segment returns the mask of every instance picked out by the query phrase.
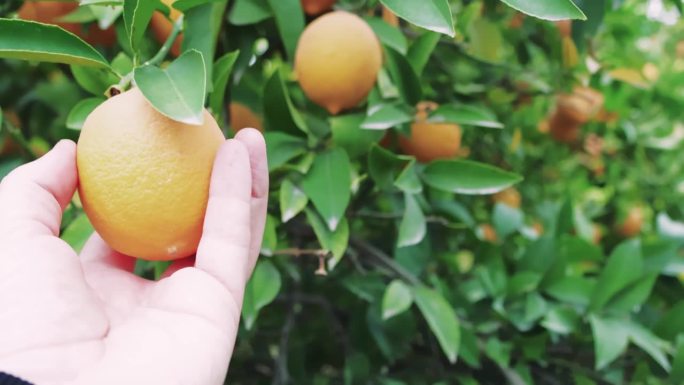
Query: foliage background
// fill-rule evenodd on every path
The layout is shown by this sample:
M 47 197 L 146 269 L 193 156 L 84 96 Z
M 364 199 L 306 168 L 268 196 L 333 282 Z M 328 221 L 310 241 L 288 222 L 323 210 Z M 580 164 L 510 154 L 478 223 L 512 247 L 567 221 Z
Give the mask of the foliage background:
M 246 293 L 242 326 L 227 382 L 233 384 L 629 384 L 684 384 L 684 126 L 684 26 L 680 1 L 615 0 L 575 0 L 588 19 L 572 21 L 572 36 L 564 40 L 555 22 L 521 15 L 505 3 L 529 12 L 534 1 L 447 0 L 340 0 L 335 7 L 364 15 L 384 45 L 386 63 L 368 103 L 334 117 L 307 100 L 293 75 L 292 56 L 299 34 L 312 17 L 304 16 L 297 0 L 186 1 L 184 50 L 198 49 L 207 65 L 196 67 L 187 55 L 181 73 L 207 75 L 210 92 L 207 104 L 226 129 L 230 123 L 226 103 L 239 100 L 263 118 L 269 151 L 271 202 L 261 259 Z M 131 70 L 153 58 L 160 45 L 148 32 L 132 39 L 128 21 L 120 0 L 91 5 L 80 21 L 112 24 L 117 31 L 118 45 L 97 48 L 114 73 L 57 59 L 62 64 L 0 59 L 0 105 L 3 109 L 0 176 L 41 153 L 62 137 L 77 140 L 79 124 L 111 85 L 129 86 Z M 420 164 L 394 147 L 377 146 L 388 130 L 406 133 L 419 100 L 432 100 L 443 106 L 432 117 L 461 124 L 469 159 Z M 614 117 L 582 126 L 582 141 L 571 145 L 556 142 L 540 128 L 553 110 L 557 96 L 580 84 L 592 86 L 605 96 L 605 111 Z M 76 203 L 65 216 L 63 237 L 78 249 L 93 230 Z M 643 207 L 646 219 L 638 237 L 624 239 L 616 230 L 632 207 Z M 488 194 L 516 183 L 523 199 L 520 209 L 493 202 Z M 165 265 L 140 261 L 136 272 L 151 279 L 160 274 Z M 403 17 L 398 27 L 388 24 L 380 18 L 383 5 Z M 0 16 L 12 18 L 23 1 L 11 0 L 0 5 Z M 571 3 L 567 0 L 547 0 L 546 18 Z M 8 57 L 7 42 L 18 37 L 0 33 L 0 56 Z M 480 224 L 493 224 L 498 240 L 486 240 Z M 604 236 L 594 243 L 594 223 Z M 168 64 L 174 57 L 163 57 L 151 64 Z M 198 100 L 189 90 L 179 98 Z M 126 0 L 124 7 L 145 6 Z M 170 102 L 161 98 L 154 107 Z M 72 41 L 64 49 L 77 49 Z

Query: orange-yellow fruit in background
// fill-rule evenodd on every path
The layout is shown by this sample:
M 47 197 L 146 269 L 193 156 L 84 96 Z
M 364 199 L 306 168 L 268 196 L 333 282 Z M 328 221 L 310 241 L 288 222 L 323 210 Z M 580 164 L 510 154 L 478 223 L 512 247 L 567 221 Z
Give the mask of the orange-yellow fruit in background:
M 566 38 L 570 37 L 572 33 L 572 20 L 561 20 L 555 22 L 561 36 L 561 37 Z
M 388 24 L 395 27 L 398 27 L 400 22 L 398 16 L 391 11 L 387 8 L 383 6 L 382 9 L 382 19 Z
M 478 229 L 479 234 L 480 238 L 486 241 L 494 243 L 498 240 L 498 237 L 495 230 L 492 225 L 488 224 L 481 224 Z
M 234 133 L 236 133 L 240 130 L 247 127 L 255 128 L 260 131 L 263 131 L 263 127 L 261 119 L 248 107 L 241 103 L 237 102 L 233 102 L 229 104 L 230 116 L 230 125 Z
M 576 87 L 572 93 L 559 95 L 556 104 L 556 109 L 550 119 L 549 122 L 550 131 L 554 139 L 560 142 L 567 143 L 575 142 L 579 136 L 581 126 L 593 118 L 597 116 L 603 107 L 604 101 L 604 96 L 600 92 L 588 87 Z
M 492 196 L 493 201 L 496 203 L 502 203 L 507 205 L 513 208 L 520 208 L 522 199 L 520 194 L 518 190 L 512 187 L 506 189 L 499 192 Z
M 307 15 L 314 16 L 322 13 L 326 11 L 330 10 L 337 0 L 301 0 L 301 4 L 304 11 Z
M 169 21 L 163 13 L 159 12 L 155 12 L 152 16 L 150 23 L 150 27 L 154 36 L 159 43 L 163 44 L 171 33 L 173 26 L 172 20 L 174 22 L 181 16 L 181 12 L 172 7 L 172 4 L 177 0 L 162 0 L 162 2 L 170 8 L 170 12 L 169 16 L 172 21 Z M 175 56 L 179 56 L 181 52 L 181 46 L 183 37 L 182 34 L 177 37 L 172 46 L 170 52 Z
M 525 18 L 525 14 L 524 14 L 520 12 L 516 12 L 511 19 L 509 23 L 509 28 L 514 29 L 519 29 L 523 26 Z
M 593 243 L 597 245 L 601 243 L 603 236 L 603 231 L 600 225 L 599 225 L 595 223 L 593 225 Z
M 95 229 L 112 248 L 124 254 L 149 260 L 172 260 L 195 254 L 201 235 L 213 162 L 217 151 L 224 139 L 222 132 L 208 111 L 204 110 L 204 123 L 199 126 L 183 124 L 163 116 L 150 105 L 138 89 L 133 89 L 108 100 L 95 109 L 85 120 L 77 146 L 77 161 L 79 177 L 79 192 L 84 209 Z
M 420 162 L 426 163 L 439 159 L 449 159 L 458 156 L 461 142 L 461 129 L 459 125 L 452 123 L 435 123 L 426 121 L 430 111 L 437 108 L 437 104 L 430 102 L 420 102 L 417 107 L 417 111 L 414 123 L 411 126 L 411 134 L 409 138 L 399 134 L 399 146 L 404 153 L 415 156 Z
M 68 31 L 77 35 L 92 45 L 113 46 L 116 41 L 116 34 L 115 30 L 112 26 L 106 30 L 101 30 L 96 24 L 92 24 L 86 31 L 79 23 L 69 23 L 57 22 L 58 19 L 71 13 L 77 9 L 80 3 L 76 2 L 43 1 L 26 1 L 19 10 L 18 14 L 21 19 L 37 21 L 38 22 L 57 25 Z
M 382 52 L 380 44 L 375 34 L 365 21 L 352 13 L 341 11 L 336 11 L 321 16 L 308 25 L 300 37 L 295 56 L 295 69 L 298 80 L 306 96 L 317 104 L 325 108 L 332 114 L 336 114 L 345 109 L 352 108 L 365 99 L 373 87 L 382 64 Z
M 635 206 L 630 209 L 627 214 L 623 221 L 618 230 L 620 235 L 627 238 L 638 236 L 641 231 L 644 221 L 644 213 L 642 207 Z

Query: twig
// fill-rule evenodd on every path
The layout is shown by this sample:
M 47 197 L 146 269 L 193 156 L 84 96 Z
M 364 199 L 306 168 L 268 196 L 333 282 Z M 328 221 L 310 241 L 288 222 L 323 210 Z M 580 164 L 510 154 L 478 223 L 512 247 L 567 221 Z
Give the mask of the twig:
M 327 257 L 331 254 L 328 250 L 320 249 L 307 249 L 291 248 L 286 249 L 276 250 L 272 252 L 272 255 L 278 255 L 298 257 L 306 256 L 310 256 L 318 258 L 323 258 Z
M 7 130 L 10 135 L 15 142 L 21 146 L 22 150 L 26 152 L 30 157 L 31 159 L 35 159 L 39 156 L 31 149 L 30 145 L 23 135 L 20 129 L 12 124 L 8 119 L 4 119 L 4 123 Z
M 164 60 L 175 41 L 177 37 L 183 29 L 183 23 L 184 19 L 183 14 L 174 22 L 172 31 L 156 55 L 142 65 L 155 65 L 160 63 Z
M 355 237 L 351 237 L 349 242 L 351 246 L 369 255 L 394 273 L 400 278 L 414 285 L 420 284 L 420 280 L 416 276 L 409 272 L 399 265 L 381 250 L 360 239 Z
M 289 339 L 295 323 L 296 313 L 296 309 L 299 302 L 296 292 L 290 302 L 289 310 L 281 332 L 278 355 L 275 360 L 274 367 L 274 374 L 272 384 L 274 385 L 287 384 L 290 382 L 290 378 L 288 368 L 288 355 L 287 353 L 289 345 Z

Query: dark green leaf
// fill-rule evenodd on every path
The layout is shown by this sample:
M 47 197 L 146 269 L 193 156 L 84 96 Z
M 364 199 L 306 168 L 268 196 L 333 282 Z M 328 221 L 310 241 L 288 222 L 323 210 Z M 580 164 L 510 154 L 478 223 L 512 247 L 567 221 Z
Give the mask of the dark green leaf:
M 273 16 L 273 14 L 267 0 L 236 0 L 229 16 L 229 21 L 235 25 L 247 25 L 257 23 Z
M 457 106 L 447 105 L 443 105 L 430 114 L 429 121 L 436 122 L 445 122 L 454 123 L 462 125 L 469 125 L 490 128 L 503 129 L 504 125 L 498 121 L 495 115 L 490 111 L 483 108 L 465 105 Z
M 279 132 L 266 132 L 264 135 L 267 147 L 268 169 L 271 171 L 283 165 L 294 157 L 304 154 L 307 150 L 306 140 Z
M 155 109 L 164 115 L 174 120 L 188 124 L 197 125 L 202 124 L 204 117 L 204 103 L 206 91 L 204 58 L 199 51 L 193 50 L 186 52 L 164 69 L 149 65 L 137 68 L 134 73 L 134 79 L 143 94 Z
M 369 173 L 380 189 L 388 189 L 393 186 L 395 179 L 402 169 L 410 160 L 410 158 L 398 156 L 391 152 L 379 146 L 373 146 L 369 154 Z
M 208 4 L 206 3 L 225 1 L 223 0 L 177 0 L 171 5 L 177 10 L 184 13 L 191 9 L 201 5 Z
M 665 313 L 658 321 L 654 329 L 661 338 L 671 341 L 675 339 L 677 335 L 683 331 L 682 329 L 684 324 L 684 299 L 683 299 Z
M 333 143 L 337 146 L 345 149 L 348 154 L 352 159 L 368 153 L 373 145 L 379 142 L 385 134 L 383 131 L 362 129 L 361 124 L 364 118 L 364 114 L 352 114 L 348 115 L 336 116 L 330 118 L 330 125 L 332 133 Z
M 63 232 L 60 237 L 70 245 L 76 252 L 80 252 L 85 244 L 92 234 L 94 230 L 87 216 L 83 213 L 73 220 Z
M 225 110 L 224 99 L 228 82 L 230 78 L 231 72 L 239 54 L 239 50 L 226 54 L 216 61 L 213 67 L 213 88 L 209 98 L 209 105 L 213 113 L 219 116 L 223 116 Z
M 443 351 L 451 363 L 456 362 L 460 341 L 460 323 L 453 309 L 447 300 L 436 291 L 422 286 L 417 286 L 413 288 L 413 296 L 418 307 L 437 339 Z
M 661 340 L 650 331 L 641 325 L 633 322 L 629 322 L 628 329 L 629 339 L 644 351 L 667 372 L 671 371 L 671 366 L 663 348 L 665 341 Z
M 282 40 L 284 44 L 289 58 L 294 58 L 295 52 L 299 38 L 305 26 L 305 21 L 303 12 L 301 7 L 300 0 L 267 0 L 275 16 L 277 26 Z
M 285 131 L 296 135 L 300 135 L 307 130 L 303 119 L 295 108 L 291 100 L 287 90 L 280 70 L 276 70 L 266 84 L 264 90 L 263 105 L 266 131 Z
M 311 200 L 318 211 L 322 215 L 331 231 L 335 230 L 343 217 L 350 200 L 351 192 L 351 166 L 347 153 L 340 149 L 333 149 L 318 155 L 315 160 L 313 166 L 302 182 L 302 187 L 304 191 Z
M 434 32 L 426 31 L 413 42 L 408 51 L 407 59 L 412 66 L 416 74 L 420 77 L 433 51 L 439 42 L 440 34 Z
M 604 319 L 592 314 L 590 321 L 593 334 L 596 360 L 595 365 L 596 369 L 600 370 L 604 368 L 619 356 L 625 352 L 629 341 L 629 328 L 625 321 L 617 319 L 612 319 L 608 318 Z
M 428 165 L 424 171 L 423 177 L 426 183 L 434 188 L 459 194 L 474 195 L 480 195 L 493 194 L 513 185 L 523 180 L 520 176 L 483 163 L 465 160 L 444 160 L 434 162 Z
M 497 203 L 494 208 L 492 218 L 492 222 L 496 231 L 497 237 L 504 238 L 520 229 L 524 224 L 524 217 L 522 212 L 520 209 L 514 208 L 502 203 Z
M 109 64 L 99 52 L 76 36 L 56 26 L 16 19 L 0 19 L 0 58 L 6 58 L 69 64 L 107 68 Z
M 403 217 L 400 224 L 397 245 L 399 247 L 403 247 L 415 245 L 419 243 L 425 237 L 427 229 L 426 220 L 424 215 L 415 197 L 411 194 L 405 192 L 404 196 L 405 200 L 405 209 Z
M 586 16 L 582 12 L 571 0 L 547 0 L 543 1 L 533 0 L 500 0 L 516 10 L 541 19 L 550 20 L 577 19 L 586 20 Z
M 639 278 L 643 272 L 642 269 L 642 261 L 640 244 L 635 241 L 629 241 L 617 246 L 609 258 L 603 270 L 600 275 L 593 293 L 590 306 L 592 310 L 596 310 L 600 309 L 616 294 L 625 287 Z
M 185 26 L 183 31 L 182 52 L 186 52 L 192 50 L 198 50 L 203 56 L 205 69 L 206 83 L 209 88 L 207 91 L 211 91 L 213 86 L 213 66 L 217 39 L 223 20 L 223 14 L 228 2 L 222 1 L 217 1 L 197 6 L 189 10 L 185 14 Z
M 364 19 L 375 33 L 379 39 L 381 43 L 390 47 L 402 54 L 406 55 L 407 51 L 407 42 L 405 37 L 399 29 L 388 24 L 382 19 L 374 17 L 366 17 Z
M 400 280 L 395 279 L 388 285 L 383 297 L 382 306 L 382 318 L 387 319 L 391 318 L 409 309 L 413 301 L 412 294 L 410 288 Z
M 453 25 L 453 20 L 449 5 L 447 0 L 423 0 L 418 2 L 414 1 L 400 0 L 381 0 L 379 1 L 394 13 L 400 17 L 420 27 L 454 37 L 455 33 Z
M 133 50 L 137 52 L 148 25 L 156 8 L 158 1 L 156 0 L 125 0 L 123 9 L 124 21 L 129 43 Z
M 74 106 L 67 117 L 66 124 L 67 128 L 78 130 L 82 128 L 83 124 L 90 113 L 103 102 L 105 101 L 105 98 L 89 98 L 81 101 Z
M 417 104 L 422 98 L 422 87 L 419 79 L 411 65 L 402 54 L 385 45 L 385 65 L 402 97 L 408 104 L 413 105 Z M 425 0 L 429 2 L 434 0 Z
M 281 286 L 281 277 L 279 272 L 270 261 L 261 259 L 257 264 L 253 274 L 245 289 L 242 312 L 245 327 L 248 331 L 252 328 L 258 316 L 260 310 L 269 304 L 276 298 Z

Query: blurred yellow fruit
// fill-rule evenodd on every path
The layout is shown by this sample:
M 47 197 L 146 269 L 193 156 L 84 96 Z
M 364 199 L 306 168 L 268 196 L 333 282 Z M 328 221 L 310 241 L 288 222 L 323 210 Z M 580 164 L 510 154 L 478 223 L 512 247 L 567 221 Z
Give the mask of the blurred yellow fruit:
M 159 43 L 163 44 L 170 35 L 173 28 L 173 23 L 181 16 L 181 12 L 172 7 L 172 4 L 177 0 L 162 0 L 162 2 L 170 8 L 170 12 L 169 16 L 172 21 L 166 18 L 166 16 L 160 12 L 155 12 L 152 16 L 150 23 L 150 27 L 154 36 Z M 182 34 L 177 37 L 172 46 L 170 52 L 175 56 L 179 56 L 181 52 L 181 46 L 183 37 Z
M 461 130 L 459 125 L 451 123 L 435 123 L 426 121 L 430 111 L 437 108 L 437 104 L 430 102 L 420 102 L 417 107 L 417 111 L 414 123 L 411 126 L 411 134 L 409 138 L 399 134 L 399 146 L 404 153 L 415 156 L 420 161 L 425 163 L 440 159 L 446 159 L 458 156 L 461 142 Z
M 483 240 L 493 243 L 497 242 L 498 238 L 498 237 L 495 230 L 492 225 L 488 224 L 481 224 L 478 229 L 478 236 Z
M 520 208 L 522 199 L 520 194 L 518 190 L 512 187 L 506 189 L 499 192 L 492 196 L 492 200 L 496 203 L 500 203 L 505 204 L 513 208 Z
M 307 15 L 314 16 L 322 13 L 326 11 L 330 10 L 337 0 L 301 0 L 301 4 L 304 11 Z
M 237 133 L 241 129 L 250 127 L 255 128 L 260 131 L 263 131 L 263 128 L 261 118 L 256 115 L 250 108 L 239 102 L 232 102 L 229 107 L 230 113 L 230 125 L 234 133 Z
M 204 122 L 201 126 L 188 125 L 171 120 L 155 110 L 136 88 L 108 100 L 95 109 L 84 122 L 77 148 L 77 159 L 79 178 L 79 192 L 85 211 L 96 230 L 112 248 L 124 254 L 150 260 L 171 260 L 186 257 L 195 253 L 201 236 L 211 171 L 216 153 L 224 138 L 216 122 L 208 112 L 204 110 Z
M 638 206 L 635 206 L 630 208 L 621 224 L 619 226 L 618 231 L 621 236 L 628 238 L 634 237 L 640 234 L 644 221 L 644 213 L 642 208 Z
M 373 87 L 382 64 L 382 51 L 378 39 L 366 22 L 354 14 L 342 11 L 337 11 L 323 15 L 312 22 L 301 35 L 295 55 L 295 69 L 300 85 L 309 99 L 325 108 L 333 115 L 341 111 L 355 106 L 364 100 Z

